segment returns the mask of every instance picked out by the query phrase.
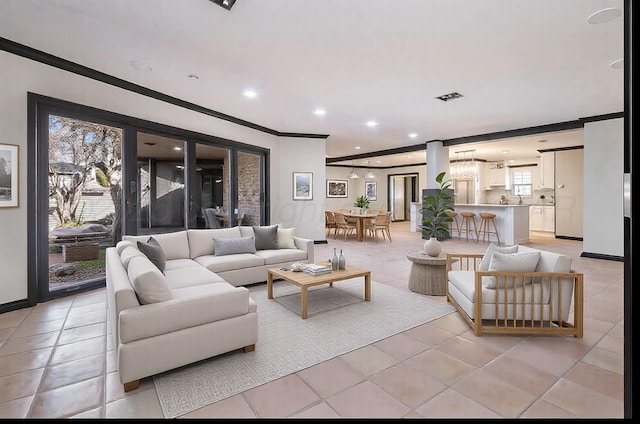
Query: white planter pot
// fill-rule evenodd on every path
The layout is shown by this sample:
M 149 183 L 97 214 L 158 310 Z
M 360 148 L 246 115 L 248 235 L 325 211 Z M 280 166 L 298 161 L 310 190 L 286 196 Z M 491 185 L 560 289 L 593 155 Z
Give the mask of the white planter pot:
M 424 252 L 429 256 L 433 257 L 437 257 L 441 253 L 442 249 L 441 243 L 435 237 L 431 237 L 425 241 L 424 246 Z

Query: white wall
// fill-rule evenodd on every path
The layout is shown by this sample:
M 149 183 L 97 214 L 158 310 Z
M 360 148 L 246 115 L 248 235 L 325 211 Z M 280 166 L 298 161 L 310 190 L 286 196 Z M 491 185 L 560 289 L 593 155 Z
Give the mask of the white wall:
M 326 166 L 326 179 L 346 180 L 348 188 L 347 192 L 348 196 L 347 198 L 325 198 L 325 206 L 326 210 L 337 210 L 342 208 L 351 209 L 355 209 L 354 203 L 357 197 L 365 193 L 365 181 L 369 182 L 373 181 L 377 182 L 377 200 L 370 202 L 370 210 L 389 210 L 387 187 L 388 187 L 388 175 L 393 174 L 405 174 L 414 173 L 418 174 L 419 187 L 418 202 L 420 202 L 422 189 L 426 188 L 426 166 L 413 166 L 399 167 L 391 169 L 386 169 L 370 168 L 376 177 L 373 179 L 366 179 L 362 178 L 368 168 L 355 167 L 356 173 L 362 177 L 355 179 L 349 179 L 348 176 L 351 172 L 351 168 L 332 166 Z M 326 197 L 326 181 L 322 193 Z
M 292 218 L 285 214 L 286 208 L 279 202 L 291 203 L 291 171 L 314 171 L 314 207 L 319 210 L 323 204 L 324 157 L 326 140 L 322 139 L 284 139 L 143 96 L 45 65 L 0 50 L 0 143 L 16 144 L 20 146 L 19 193 L 20 204 L 18 208 L 0 208 L 0 267 L 3 271 L 0 275 L 0 304 L 21 300 L 27 298 L 27 174 L 27 93 L 31 92 L 159 123 L 267 148 L 271 151 L 271 209 L 271 223 L 295 224 L 298 234 L 314 239 L 324 239 L 324 223 L 318 231 L 318 216 L 306 221 L 301 218 L 306 208 Z M 292 160 L 279 159 L 284 151 Z
M 617 256 L 624 257 L 623 185 L 624 163 L 624 125 L 623 118 L 613 120 L 599 121 L 585 124 L 584 131 L 584 175 L 583 252 L 587 253 Z

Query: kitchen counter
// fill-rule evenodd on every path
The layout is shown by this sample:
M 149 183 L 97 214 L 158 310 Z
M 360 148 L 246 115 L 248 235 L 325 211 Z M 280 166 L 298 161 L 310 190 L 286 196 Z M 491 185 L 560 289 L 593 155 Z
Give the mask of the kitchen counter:
M 507 205 L 493 204 L 454 204 L 454 210 L 458 215 L 462 212 L 472 212 L 476 213 L 476 223 L 479 230 L 481 220 L 478 214 L 485 212 L 494 213 L 496 216 L 495 220 L 501 245 L 509 245 L 529 243 L 529 204 L 511 204 Z M 491 235 L 491 240 L 495 242 L 495 236 Z

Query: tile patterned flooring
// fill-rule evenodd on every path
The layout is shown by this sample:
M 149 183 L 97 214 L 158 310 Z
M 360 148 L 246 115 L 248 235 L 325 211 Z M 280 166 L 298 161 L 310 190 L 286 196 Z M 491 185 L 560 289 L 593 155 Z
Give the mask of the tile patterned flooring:
M 575 271 L 585 273 L 584 338 L 549 336 L 512 336 L 490 335 L 476 337 L 456 312 L 367 346 L 191 412 L 179 418 L 246 418 L 263 417 L 328 418 L 332 417 L 425 418 L 624 418 L 623 347 L 623 262 L 580 257 L 583 242 L 548 238 L 536 238 L 528 245 L 571 255 Z M 104 288 L 0 315 L 0 418 L 163 418 L 152 378 L 142 379 L 140 389 L 125 394 L 115 372 L 115 358 L 109 325 L 106 321 L 106 301 Z M 422 248 L 421 234 L 409 231 L 409 223 L 399 221 L 391 226 L 392 242 L 385 240 L 358 242 L 352 237 L 346 241 L 329 237 L 327 244 L 316 245 L 316 260 L 332 257 L 333 247 L 344 250 L 348 263 L 371 270 L 374 281 L 406 290 L 410 267 L 405 252 Z M 455 239 L 443 241 L 443 250 L 453 252 L 484 252 L 488 244 Z M 439 301 L 446 301 L 443 296 L 430 296 Z

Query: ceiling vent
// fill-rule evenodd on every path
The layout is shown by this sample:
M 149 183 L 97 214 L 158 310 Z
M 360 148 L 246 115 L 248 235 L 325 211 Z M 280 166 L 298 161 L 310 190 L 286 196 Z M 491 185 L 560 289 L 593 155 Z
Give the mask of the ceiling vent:
M 457 92 L 451 92 L 453 93 L 446 94 L 436 97 L 436 98 L 446 102 L 450 100 L 456 99 L 464 96 Z
M 232 10 L 231 9 L 237 0 L 209 0 L 212 2 L 228 10 Z

